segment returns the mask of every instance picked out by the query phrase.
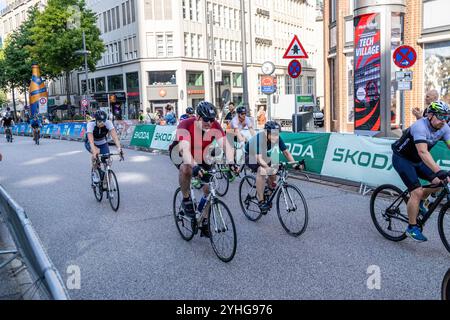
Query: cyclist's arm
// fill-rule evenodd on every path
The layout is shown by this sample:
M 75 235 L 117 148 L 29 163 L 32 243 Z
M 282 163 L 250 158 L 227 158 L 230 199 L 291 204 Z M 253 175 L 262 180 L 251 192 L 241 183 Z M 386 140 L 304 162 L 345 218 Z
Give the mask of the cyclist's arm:
M 238 128 L 235 128 L 234 130 L 234 134 L 238 139 L 239 142 L 244 142 L 245 140 L 244 136 L 243 136 Z
M 218 139 L 217 138 L 217 143 L 225 152 L 226 157 L 228 165 L 229 164 L 234 164 L 234 150 L 233 146 L 229 143 L 228 138 L 227 140 L 225 136 Z
M 269 169 L 270 167 L 261 154 L 257 154 L 256 157 L 256 161 L 257 159 L 258 164 L 260 164 L 260 166 L 266 169 Z
M 111 129 L 110 132 L 111 136 L 114 141 L 117 148 L 120 153 L 121 149 L 120 139 L 119 141 L 119 139 L 115 128 Z
M 283 154 L 289 163 L 290 162 L 295 162 L 295 160 L 292 155 L 289 151 L 290 150 L 285 150 L 284 149 Z
M 191 166 L 192 168 L 196 166 L 197 164 L 191 153 L 191 146 L 189 141 L 185 140 L 181 140 L 178 145 L 179 147 L 179 151 L 181 152 L 182 156 L 183 164 L 187 164 Z
M 441 169 L 434 160 L 431 154 L 428 150 L 428 147 L 426 143 L 416 143 L 416 147 L 418 151 L 418 153 L 420 157 L 427 167 L 428 167 L 435 173 L 439 172 Z

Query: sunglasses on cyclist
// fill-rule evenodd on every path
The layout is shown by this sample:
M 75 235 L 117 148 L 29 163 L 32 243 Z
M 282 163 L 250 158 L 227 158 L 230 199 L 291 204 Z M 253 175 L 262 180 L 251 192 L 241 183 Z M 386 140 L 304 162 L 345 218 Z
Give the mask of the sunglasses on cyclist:
M 446 114 L 446 115 L 439 114 L 435 114 L 435 115 L 438 120 L 445 121 L 449 121 L 450 119 L 450 115 Z
M 202 120 L 205 122 L 209 123 L 213 123 L 215 120 L 215 118 L 206 118 L 202 117 Z

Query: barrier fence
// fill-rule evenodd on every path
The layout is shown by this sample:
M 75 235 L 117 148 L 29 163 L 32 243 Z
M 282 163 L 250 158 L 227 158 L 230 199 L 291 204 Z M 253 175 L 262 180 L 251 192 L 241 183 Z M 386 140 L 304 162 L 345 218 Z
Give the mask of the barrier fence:
M 386 183 L 391 183 L 403 188 L 404 186 L 399 176 L 393 168 L 391 160 L 392 156 L 391 145 L 395 140 L 361 136 L 350 134 L 299 132 L 301 133 L 282 132 L 281 135 L 289 150 L 297 161 L 305 158 L 308 172 L 324 176 L 352 181 L 374 187 Z M 115 125 L 121 141 L 123 145 L 147 149 L 167 150 L 175 138 L 176 126 L 162 126 L 147 124 L 140 124 L 136 121 L 116 121 Z M 60 124 L 43 126 L 44 136 L 59 139 L 75 139 L 79 140 L 83 138 L 86 130 L 86 123 L 80 124 Z M 445 170 L 450 170 L 450 152 L 444 143 L 440 142 L 432 149 L 431 154 L 438 164 Z M 14 127 L 13 133 L 21 135 L 30 134 L 30 128 L 23 124 Z M 280 160 L 285 161 L 284 157 L 280 154 Z
M 25 212 L 7 193 L 0 185 L 0 212 L 5 218 L 6 223 L 16 246 L 17 250 L 0 251 L 0 254 L 13 254 L 13 256 L 7 263 L 19 256 L 24 262 L 36 288 L 42 293 L 51 299 L 58 300 L 66 300 L 70 299 L 69 295 L 57 270 L 49 258 L 43 247 L 39 238 Z M 5 262 L 0 268 L 6 266 Z

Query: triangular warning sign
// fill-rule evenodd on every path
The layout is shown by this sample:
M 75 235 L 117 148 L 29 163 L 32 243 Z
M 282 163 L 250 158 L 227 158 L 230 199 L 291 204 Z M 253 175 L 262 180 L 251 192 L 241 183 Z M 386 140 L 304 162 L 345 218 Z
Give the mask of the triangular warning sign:
M 304 58 L 306 59 L 310 57 L 308 55 L 301 43 L 298 37 L 295 35 L 291 43 L 288 48 L 283 57 L 285 59 L 295 59 Z

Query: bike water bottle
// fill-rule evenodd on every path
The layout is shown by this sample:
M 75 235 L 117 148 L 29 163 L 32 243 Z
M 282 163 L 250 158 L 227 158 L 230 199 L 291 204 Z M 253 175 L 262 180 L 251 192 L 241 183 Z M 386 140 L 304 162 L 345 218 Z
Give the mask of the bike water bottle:
M 203 196 L 202 197 L 199 203 L 198 208 L 198 212 L 202 213 L 202 212 L 207 201 L 207 197 Z

